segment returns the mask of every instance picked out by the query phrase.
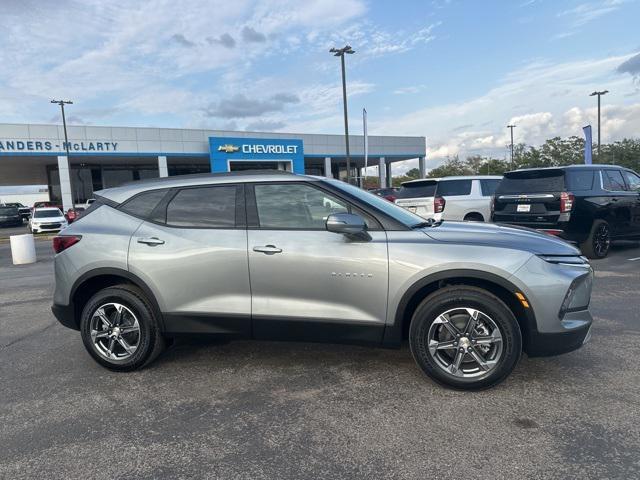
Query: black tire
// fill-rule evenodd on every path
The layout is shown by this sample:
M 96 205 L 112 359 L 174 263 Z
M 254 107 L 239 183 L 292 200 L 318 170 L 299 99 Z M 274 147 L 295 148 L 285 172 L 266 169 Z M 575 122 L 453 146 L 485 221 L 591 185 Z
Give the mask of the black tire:
M 601 259 L 607 256 L 609 252 L 611 243 L 610 230 L 609 224 L 603 220 L 596 220 L 593 224 L 589 235 L 585 241 L 580 244 L 580 249 L 584 255 L 591 259 Z
M 483 215 L 479 213 L 470 213 L 465 216 L 463 220 L 466 221 L 484 222 L 485 221 Z
M 165 342 L 160 330 L 158 322 L 150 303 L 142 291 L 133 285 L 123 284 L 103 289 L 95 294 L 86 304 L 83 309 L 80 322 L 80 328 L 82 339 L 86 349 L 96 362 L 110 370 L 119 371 L 132 371 L 151 363 L 164 350 Z M 135 315 L 139 325 L 139 336 L 136 350 L 130 357 L 121 360 L 108 358 L 99 352 L 91 337 L 91 319 L 98 308 L 111 302 L 123 305 Z
M 522 336 L 516 319 L 510 309 L 496 296 L 480 288 L 461 285 L 456 285 L 443 288 L 431 294 L 422 301 L 415 311 L 410 325 L 409 338 L 411 351 L 415 361 L 425 374 L 438 383 L 455 389 L 476 390 L 488 388 L 501 382 L 511 373 L 520 358 L 522 350 Z M 474 377 L 466 378 L 454 375 L 445 369 L 431 354 L 428 347 L 428 335 L 432 325 L 441 314 L 457 308 L 474 308 L 491 318 L 502 336 L 502 351 L 494 366 L 487 372 Z M 474 361 L 464 353 L 464 357 L 469 363 Z

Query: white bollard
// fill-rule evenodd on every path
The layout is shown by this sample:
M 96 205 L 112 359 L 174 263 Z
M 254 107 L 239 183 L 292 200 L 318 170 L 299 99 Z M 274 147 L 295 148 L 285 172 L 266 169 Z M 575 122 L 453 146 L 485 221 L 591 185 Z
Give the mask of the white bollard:
M 36 254 L 34 238 L 32 234 L 23 234 L 21 235 L 16 235 L 10 236 L 10 245 L 11 247 L 13 264 L 16 265 L 36 263 Z

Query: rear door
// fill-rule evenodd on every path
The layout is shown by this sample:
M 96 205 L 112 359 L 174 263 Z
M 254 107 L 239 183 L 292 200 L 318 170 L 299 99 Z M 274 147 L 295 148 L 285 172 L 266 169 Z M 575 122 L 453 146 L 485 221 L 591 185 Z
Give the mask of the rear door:
M 213 186 L 185 187 L 171 190 L 131 238 L 128 261 L 130 271 L 145 281 L 155 294 L 162 311 L 167 331 L 179 333 L 234 333 L 249 334 L 251 306 L 247 251 L 247 236 L 244 203 L 244 187 L 240 184 L 221 184 Z
M 634 194 L 635 201 L 632 210 L 632 234 L 635 236 L 640 236 L 640 176 L 633 172 L 625 169 L 623 172 L 629 191 Z
M 562 192 L 566 191 L 565 178 L 565 173 L 563 169 L 541 169 L 510 172 L 506 173 L 495 193 L 495 199 L 493 220 L 497 222 L 518 224 L 535 228 L 554 228 L 558 222 L 562 221 L 560 209 L 560 197 Z
M 434 214 L 434 200 L 436 188 L 438 182 L 435 180 L 422 180 L 418 181 L 413 181 L 404 183 L 396 195 L 395 203 L 426 219 L 433 218 Z
M 482 203 L 482 199 L 480 193 L 479 184 L 470 179 L 462 180 L 439 180 L 436 190 L 436 195 L 444 198 L 445 202 L 442 218 L 449 220 L 463 220 L 467 213 L 478 211 L 478 202 Z M 471 192 L 473 187 L 475 187 L 475 191 Z M 487 200 L 487 206 L 489 205 Z

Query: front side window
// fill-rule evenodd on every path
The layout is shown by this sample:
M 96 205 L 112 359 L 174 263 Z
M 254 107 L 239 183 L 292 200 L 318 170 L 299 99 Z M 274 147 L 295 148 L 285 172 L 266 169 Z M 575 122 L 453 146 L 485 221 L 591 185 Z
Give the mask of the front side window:
M 286 229 L 324 230 L 327 217 L 334 213 L 349 213 L 349 207 L 344 201 L 311 186 L 298 184 L 264 184 L 255 186 L 255 198 L 260 228 Z
M 436 191 L 438 196 L 458 196 L 469 195 L 471 192 L 472 184 L 472 180 L 448 180 L 444 181 L 439 181 Z
M 236 186 L 216 186 L 212 187 L 187 188 L 179 191 L 168 204 L 166 223 L 171 226 L 198 228 L 234 228 L 236 224 Z
M 602 170 L 603 184 L 603 189 L 610 191 L 626 191 L 626 186 L 621 172 L 617 170 Z
M 640 176 L 634 173 L 629 171 L 625 171 L 624 173 L 628 186 L 629 184 L 629 189 L 636 192 L 640 192 Z

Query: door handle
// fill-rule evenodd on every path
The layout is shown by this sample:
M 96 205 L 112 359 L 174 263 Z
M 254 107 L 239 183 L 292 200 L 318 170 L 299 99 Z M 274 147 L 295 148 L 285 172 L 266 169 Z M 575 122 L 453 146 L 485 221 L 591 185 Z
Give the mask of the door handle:
M 145 244 L 150 246 L 154 246 L 161 245 L 165 243 L 164 240 L 159 239 L 156 237 L 150 237 L 146 238 L 138 238 L 137 242 L 141 244 Z
M 267 245 L 263 246 L 259 246 L 253 247 L 253 251 L 255 252 L 259 252 L 264 253 L 268 255 L 271 255 L 282 252 L 282 249 L 275 247 L 277 246 L 271 245 Z

